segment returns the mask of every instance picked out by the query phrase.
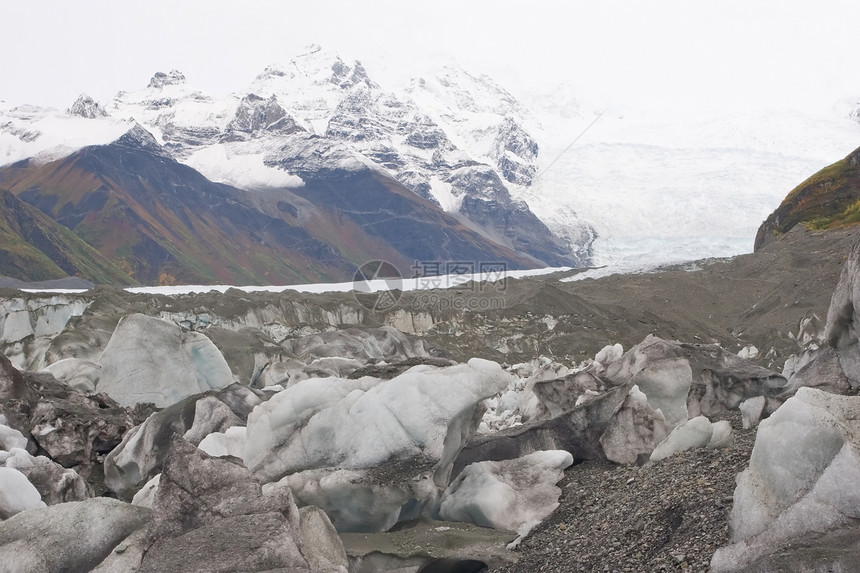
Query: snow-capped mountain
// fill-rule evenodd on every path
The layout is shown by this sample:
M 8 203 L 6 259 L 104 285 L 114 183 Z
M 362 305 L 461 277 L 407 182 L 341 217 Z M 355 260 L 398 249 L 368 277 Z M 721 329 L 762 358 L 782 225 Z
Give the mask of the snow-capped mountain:
M 826 115 L 777 111 L 661 117 L 584 103 L 568 85 L 543 95 L 509 92 L 487 76 L 472 74 L 450 63 L 420 72 L 404 83 L 388 83 L 360 64 L 314 46 L 285 64 L 268 66 L 248 87 L 219 98 L 195 89 L 180 72 L 157 73 L 144 89 L 121 93 L 103 105 L 83 96 L 65 111 L 0 106 L 0 165 L 31 157 L 44 161 L 64 156 L 83 145 L 110 143 L 138 122 L 177 159 L 216 181 L 253 191 L 323 184 L 329 169 L 384 173 L 489 239 L 548 265 L 593 263 L 634 267 L 713 256 L 727 256 L 751 250 L 756 228 L 788 191 L 816 171 L 851 152 L 860 140 L 860 124 L 851 120 L 856 104 Z
M 266 68 L 247 89 L 226 98 L 214 98 L 192 88 L 180 72 L 156 75 L 144 90 L 119 94 L 105 109 L 112 118 L 133 119 L 152 131 L 178 159 L 212 179 L 246 189 L 300 185 L 302 181 L 332 167 L 380 170 L 488 238 L 549 265 L 580 265 L 588 262 L 593 233 L 589 225 L 575 218 L 567 225 L 580 231 L 561 237 L 553 234 L 529 209 L 527 203 L 511 198 L 510 184 L 528 185 L 534 176 L 538 147 L 519 118 L 525 113 L 514 98 L 486 77 L 476 78 L 461 70 L 449 69 L 430 80 L 417 79 L 399 93 L 379 86 L 359 62 L 348 63 L 336 55 L 315 46 L 285 65 Z

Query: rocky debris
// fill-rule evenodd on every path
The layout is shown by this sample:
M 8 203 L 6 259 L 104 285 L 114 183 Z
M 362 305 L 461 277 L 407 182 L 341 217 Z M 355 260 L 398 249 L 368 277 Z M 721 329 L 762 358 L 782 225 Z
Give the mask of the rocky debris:
M 736 410 L 741 402 L 754 396 L 776 397 L 788 383 L 782 375 L 726 351 L 718 345 L 692 344 L 664 340 L 650 334 L 643 342 L 632 348 L 617 361 L 608 366 L 602 377 L 615 383 L 634 383 L 648 396 L 650 404 L 664 413 L 670 428 L 701 414 L 712 418 L 727 410 Z M 778 407 L 779 401 L 774 400 L 773 408 Z
M 324 332 L 313 335 L 284 340 L 281 344 L 289 354 L 306 362 L 319 358 L 328 357 L 348 358 L 366 361 L 384 361 L 398 362 L 411 358 L 418 358 L 430 356 L 423 340 L 411 339 L 392 327 L 384 326 L 377 328 L 351 328 Z
M 540 451 L 515 459 L 496 462 L 488 461 L 470 464 L 455 478 L 442 495 L 438 516 L 445 520 L 470 523 L 491 528 L 515 531 L 522 537 L 556 508 L 561 491 L 555 484 L 562 478 L 564 470 L 573 463 L 573 458 L 567 451 Z
M 424 365 L 442 368 L 455 365 L 455 361 L 449 358 L 429 356 L 431 357 L 415 357 L 400 361 L 379 363 L 363 367 L 356 370 L 351 373 L 346 377 L 350 379 L 357 379 L 367 376 L 387 380 L 394 378 L 405 372 L 414 366 Z
M 149 518 L 150 511 L 111 498 L 97 497 L 83 501 L 63 503 L 40 509 L 32 509 L 21 512 L 0 524 L 0 571 L 12 573 L 22 571 L 37 573 L 49 573 L 57 571 L 90 571 L 108 556 L 115 547 L 135 531 L 145 526 Z
M 28 441 L 26 448 L 31 454 L 40 450 L 65 467 L 75 467 L 82 476 L 89 477 L 95 467 L 100 466 L 102 457 L 120 443 L 125 432 L 134 426 L 135 420 L 131 412 L 103 394 L 85 395 L 59 382 L 48 373 L 21 372 L 14 368 L 5 356 L 0 355 L 0 411 L 10 426 L 21 433 Z
M 509 377 L 497 364 L 475 358 L 467 363 L 443 368 L 416 366 L 389 381 L 367 377 L 356 380 L 338 379 L 308 380 L 290 387 L 256 408 L 248 418 L 244 463 L 266 483 L 284 478 L 300 503 L 318 505 L 326 511 L 339 531 L 384 531 L 398 521 L 434 512 L 440 493 L 448 485 L 452 462 L 465 441 L 475 433 L 483 412 L 482 400 L 502 390 L 508 385 Z
M 480 527 L 467 523 L 439 521 L 421 519 L 399 523 L 387 533 L 340 533 L 348 556 L 350 573 L 376 573 L 388 571 L 431 571 L 430 566 L 442 562 L 451 565 L 473 562 L 492 567 L 516 562 L 517 554 L 504 548 L 517 537 L 516 533 Z M 453 567 L 436 571 L 461 571 Z
M 219 391 L 214 391 L 190 397 L 159 412 L 153 413 L 141 424 L 135 427 L 125 435 L 121 443 L 106 456 L 104 463 L 105 485 L 114 493 L 123 494 L 161 471 L 164 462 L 169 452 L 172 436 L 179 435 L 196 445 L 209 434 L 226 431 L 230 427 L 244 424 L 253 408 L 268 398 L 261 392 L 235 383 Z
M 754 430 L 742 430 L 738 413 L 726 413 L 736 437 L 730 448 L 686 450 L 656 463 L 639 466 L 616 465 L 603 461 L 588 461 L 568 468 L 560 485 L 563 492 L 557 509 L 520 543 L 514 554 L 519 557 L 518 563 L 490 569 L 496 573 L 564 573 L 612 571 L 657 572 L 707 571 L 714 549 L 729 542 L 728 523 L 736 474 L 747 464 L 754 437 Z
M 860 462 L 857 458 L 857 420 L 860 415 L 860 397 L 837 396 L 809 388 L 802 388 L 772 415 L 759 424 L 755 445 L 747 468 L 738 478 L 731 518 L 732 544 L 715 552 L 711 566 L 714 572 L 745 571 L 747 566 L 760 558 L 797 542 L 808 542 L 810 537 L 829 531 L 854 527 L 860 516 L 860 490 L 855 477 L 860 473 Z
M 110 395 L 121 403 L 131 406 L 141 403 L 151 403 L 160 408 L 169 406 L 185 398 L 208 390 L 224 388 L 233 382 L 232 374 L 226 361 L 212 342 L 202 334 L 184 331 L 172 323 L 140 314 L 133 314 L 124 317 L 120 320 L 99 361 L 102 372 L 96 389 Z
M 787 399 L 795 394 L 799 388 L 804 387 L 818 388 L 823 391 L 834 394 L 845 394 L 854 393 L 855 388 L 845 374 L 842 368 L 839 356 L 833 348 L 826 346 L 819 349 L 805 353 L 802 366 L 797 367 L 788 379 L 788 385 L 778 397 L 783 400 Z

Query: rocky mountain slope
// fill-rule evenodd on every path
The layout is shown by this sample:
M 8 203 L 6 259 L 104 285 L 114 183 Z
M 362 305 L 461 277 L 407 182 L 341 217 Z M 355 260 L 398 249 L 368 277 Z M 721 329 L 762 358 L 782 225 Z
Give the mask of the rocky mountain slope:
M 23 161 L 0 169 L 0 184 L 21 199 L 41 209 L 126 272 L 122 280 L 153 284 L 191 283 L 274 284 L 347 279 L 363 262 L 381 258 L 391 262 L 407 274 L 414 260 L 489 260 L 519 268 L 533 266 L 535 261 L 481 235 L 381 173 L 368 169 L 352 170 L 326 166 L 324 175 L 306 174 L 307 182 L 293 191 L 282 189 L 251 192 L 212 182 L 193 169 L 178 162 L 138 124 L 113 143 L 87 147 L 52 162 Z M 81 276 L 94 282 L 107 282 L 99 276 L 82 272 Z
M 0 174 L 0 185 L 67 224 L 140 282 L 153 284 L 162 278 L 203 282 L 300 282 L 347 276 L 345 260 L 355 267 L 370 259 L 389 259 L 406 275 L 413 260 L 502 261 L 516 268 L 587 264 L 593 233 L 587 224 L 570 221 L 581 233 L 553 234 L 522 202 L 512 198 L 509 185 L 529 186 L 534 176 L 539 148 L 526 129 L 526 114 L 513 97 L 486 77 L 475 78 L 456 68 L 434 83 L 423 80 L 400 94 L 381 88 L 358 62 L 348 63 L 336 55 L 313 46 L 286 66 L 268 68 L 243 92 L 217 99 L 191 87 L 180 72 L 157 73 L 143 90 L 121 93 L 105 106 L 83 95 L 64 113 L 22 106 L 0 111 L 0 149 L 10 162 Z M 255 209 L 272 215 L 268 223 L 256 221 L 257 228 L 283 227 L 298 252 L 277 246 L 285 264 L 272 263 L 274 237 L 263 238 L 260 249 L 240 236 L 234 241 L 247 255 L 243 264 L 220 247 L 229 243 L 210 229 L 198 218 L 191 229 L 185 211 L 170 198 L 171 184 L 155 167 L 172 165 L 172 161 L 192 167 L 212 182 L 205 193 L 222 201 L 226 184 L 232 187 L 230 203 L 240 211 Z M 149 185 L 149 197 L 161 194 L 162 209 L 180 211 L 157 214 L 164 229 L 132 229 L 128 241 L 117 241 L 116 230 L 88 228 L 104 217 L 100 196 L 89 196 L 93 179 L 110 180 L 105 186 Z M 135 176 L 117 177 L 115 160 L 81 162 L 79 155 L 130 137 L 142 142 L 140 130 L 151 133 L 154 141 L 142 147 L 161 157 L 158 162 L 126 161 Z M 192 178 L 189 172 L 170 166 L 171 178 Z M 53 199 L 70 188 L 75 203 Z M 208 186 L 197 179 L 182 184 L 198 188 Z M 172 232 L 186 237 L 163 238 Z
M 755 249 L 760 248 L 776 235 L 784 234 L 796 225 L 802 223 L 813 229 L 824 229 L 855 224 L 860 222 L 860 162 L 860 148 L 842 159 L 814 174 L 791 191 L 776 210 L 759 227 L 755 241 Z
M 68 229 L 6 190 L 0 193 L 0 242 L 3 246 L 0 256 L 0 275 L 15 277 L 24 282 L 48 281 L 71 276 L 84 276 L 98 282 L 122 285 L 136 284 L 134 280 L 104 257 L 99 252 Z

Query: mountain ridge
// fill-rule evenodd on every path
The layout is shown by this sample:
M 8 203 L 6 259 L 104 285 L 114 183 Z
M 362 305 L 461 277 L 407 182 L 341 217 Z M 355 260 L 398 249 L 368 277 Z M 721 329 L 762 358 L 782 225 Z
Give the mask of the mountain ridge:
M 860 223 L 860 152 L 860 147 L 842 159 L 815 173 L 789 192 L 780 205 L 767 218 L 758 229 L 754 245 L 756 251 L 774 237 L 785 233 L 798 224 L 804 224 L 810 229 L 821 230 Z
M 244 90 L 218 99 L 193 88 L 181 72 L 157 73 L 143 90 L 121 92 L 104 107 L 83 94 L 68 110 L 68 114 L 113 133 L 105 126 L 122 122 L 139 125 L 152 133 L 163 149 L 211 179 L 248 190 L 271 187 L 291 188 L 301 184 L 299 173 L 318 170 L 320 147 L 339 165 L 378 170 L 453 215 L 487 238 L 545 266 L 580 266 L 588 263 L 593 232 L 580 233 L 574 241 L 553 232 L 521 201 L 513 197 L 508 185 L 529 185 L 539 148 L 516 113 L 525 113 L 515 99 L 487 77 L 449 70 L 441 81 L 450 92 L 447 103 L 424 94 L 413 98 L 427 81 L 397 92 L 381 87 L 358 61 L 349 61 L 314 45 L 286 65 L 268 67 Z M 28 114 L 8 112 L 15 120 L 0 128 L 0 137 L 29 130 L 35 142 L 48 136 L 31 127 L 35 111 Z M 319 142 L 308 145 L 307 137 L 319 137 Z M 571 223 L 587 229 L 587 225 L 571 219 Z M 454 126 L 469 125 L 453 134 Z M 443 125 L 432 119 L 446 117 Z M 469 149 L 453 144 L 453 138 Z M 282 158 L 289 154 L 290 166 Z
M 490 240 L 381 173 L 367 169 L 353 170 L 335 167 L 308 177 L 308 182 L 291 190 L 273 188 L 265 196 L 210 181 L 193 168 L 175 161 L 144 128 L 136 124 L 112 144 L 85 147 L 63 159 L 45 163 L 27 161 L 0 168 L 0 183 L 18 198 L 39 209 L 89 243 L 127 274 L 128 280 L 149 284 L 197 283 L 256 284 L 285 284 L 348 279 L 363 262 L 380 258 L 388 260 L 406 274 L 415 261 L 452 260 L 493 261 L 515 268 L 535 268 L 536 261 Z

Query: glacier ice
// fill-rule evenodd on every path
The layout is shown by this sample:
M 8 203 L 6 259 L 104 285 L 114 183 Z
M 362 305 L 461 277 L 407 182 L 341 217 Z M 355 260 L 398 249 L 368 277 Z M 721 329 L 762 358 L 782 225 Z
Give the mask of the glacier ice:
M 671 432 L 667 438 L 656 446 L 650 456 L 650 462 L 657 462 L 679 452 L 694 448 L 708 447 L 713 448 L 723 447 L 728 445 L 731 434 L 731 427 L 729 422 L 724 420 L 714 423 L 704 416 L 698 416 L 679 425 Z
M 244 462 L 264 483 L 279 480 L 293 489 L 298 503 L 322 506 L 339 530 L 385 530 L 400 519 L 414 518 L 431 510 L 448 481 L 454 459 L 466 441 L 475 433 L 483 412 L 481 401 L 504 390 L 511 379 L 497 363 L 472 358 L 468 363 L 440 368 L 426 365 L 416 366 L 389 380 L 365 377 L 359 379 L 325 378 L 302 381 L 280 392 L 255 408 L 248 418 Z
M 212 342 L 204 335 L 194 332 L 183 331 L 176 325 L 163 320 L 139 314 L 132 314 L 121 318 L 99 361 L 102 368 L 97 390 L 108 394 L 122 404 L 132 406 L 139 403 L 152 403 L 161 408 L 171 405 L 189 396 L 212 389 L 222 389 L 233 382 L 232 374 L 226 361 Z
M 6 519 L 27 509 L 46 507 L 38 491 L 23 473 L 15 469 L 0 466 L 0 519 Z
M 468 522 L 487 527 L 516 531 L 520 536 L 524 536 L 557 507 L 561 489 L 555 485 L 562 478 L 564 469 L 573 463 L 573 456 L 562 449 L 536 452 L 513 460 L 476 462 L 465 467 L 445 491 L 442 497 L 439 512 L 441 518 L 450 521 Z
M 857 421 L 860 416 L 860 398 L 834 395 L 815 389 L 802 387 L 771 416 L 759 424 L 756 440 L 748 468 L 739 475 L 730 520 L 732 545 L 719 549 L 712 559 L 712 571 L 717 572 L 743 571 L 752 562 L 779 549 L 822 533 L 852 525 L 860 518 L 860 488 L 856 477 L 860 474 Z

